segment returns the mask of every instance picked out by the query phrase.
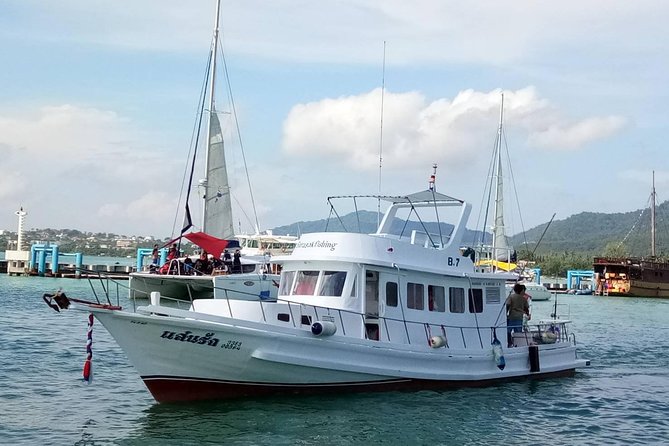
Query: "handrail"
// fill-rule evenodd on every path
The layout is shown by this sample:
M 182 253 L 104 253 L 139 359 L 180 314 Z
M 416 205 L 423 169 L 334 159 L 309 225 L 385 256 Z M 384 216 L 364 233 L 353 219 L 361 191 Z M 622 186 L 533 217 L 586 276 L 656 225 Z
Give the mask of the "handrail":
M 489 326 L 470 326 L 450 325 L 434 322 L 410 320 L 381 316 L 374 316 L 385 328 L 383 331 L 384 337 L 377 339 L 380 341 L 395 342 L 388 327 L 388 322 L 402 323 L 414 327 L 422 326 L 425 334 L 425 339 L 419 339 L 410 335 L 409 330 L 403 331 L 400 342 L 411 345 L 417 342 L 430 342 L 430 334 L 432 329 L 439 329 L 445 335 L 447 329 L 459 331 L 463 347 L 468 349 L 466 331 L 476 330 L 479 340 L 483 331 L 508 328 L 504 325 Z M 324 310 L 329 314 L 335 311 L 338 315 L 339 327 L 345 337 L 347 325 L 344 321 L 344 315 L 348 314 L 360 317 L 361 328 L 365 328 L 367 314 L 358 311 L 301 303 L 278 298 L 277 303 L 283 303 L 287 305 L 293 327 L 297 327 L 296 319 L 293 313 L 293 306 L 313 309 L 313 313 L 318 321 L 319 313 Z M 572 335 L 566 328 L 571 321 L 557 320 L 534 324 L 530 324 L 526 334 L 529 343 L 534 342 L 532 337 L 536 335 L 540 336 L 545 332 L 554 329 L 553 333 L 557 334 L 556 342 L 569 342 Z M 263 306 L 268 302 L 257 301 L 262 311 L 262 322 L 270 324 Z M 230 315 L 234 318 L 232 302 L 235 299 L 227 299 Z M 481 342 L 479 347 L 483 350 L 489 347 Z M 370 339 L 364 329 L 364 338 Z M 447 341 L 446 348 L 451 349 L 450 345 Z
M 445 337 L 447 330 L 458 332 L 462 345 L 466 350 L 468 337 L 466 333 L 475 329 L 480 340 L 482 331 L 501 329 L 506 330 L 506 325 L 484 326 L 471 326 L 449 325 L 438 322 L 411 320 L 400 318 L 376 315 L 375 320 L 379 327 L 384 326 L 377 341 L 396 342 L 409 344 L 430 342 L 430 334 L 433 329 L 440 330 Z M 338 327 L 345 336 L 353 321 L 345 322 L 346 315 L 359 317 L 360 323 L 364 337 L 368 338 L 365 324 L 369 322 L 366 318 L 367 314 L 352 310 L 301 303 L 278 298 L 276 302 L 287 305 L 293 327 L 298 328 L 293 308 L 296 305 L 300 307 L 300 315 L 311 310 L 317 320 L 324 312 L 331 316 L 334 312 L 339 316 L 332 320 L 339 320 Z M 555 342 L 567 342 L 576 343 L 575 335 L 567 329 L 570 320 L 551 319 L 547 321 L 528 325 L 529 331 L 524 332 L 528 344 L 534 341 L 534 336 L 540 337 L 549 330 L 557 337 Z M 100 303 L 100 296 L 95 292 L 94 281 L 99 281 L 107 303 L 112 304 L 112 290 L 108 282 L 116 284 L 116 305 L 120 307 L 120 289 L 124 286 L 119 282 L 99 272 L 97 277 L 88 279 L 96 299 Z M 274 302 L 264 302 L 260 300 L 248 300 L 247 302 L 255 302 L 259 305 L 263 323 L 276 325 L 269 321 L 265 306 Z M 181 309 L 186 304 L 190 306 L 191 302 L 185 302 L 181 299 L 161 295 L 161 300 L 171 302 Z M 240 301 L 227 296 L 228 289 L 222 288 L 225 292 L 229 315 L 234 318 L 233 302 Z M 424 338 L 416 336 L 417 330 L 412 337 L 409 327 L 423 326 Z M 389 329 L 389 323 L 402 324 L 403 329 L 394 333 Z M 452 340 L 447 342 L 445 348 L 451 349 Z M 484 349 L 489 348 L 481 342 L 479 348 Z

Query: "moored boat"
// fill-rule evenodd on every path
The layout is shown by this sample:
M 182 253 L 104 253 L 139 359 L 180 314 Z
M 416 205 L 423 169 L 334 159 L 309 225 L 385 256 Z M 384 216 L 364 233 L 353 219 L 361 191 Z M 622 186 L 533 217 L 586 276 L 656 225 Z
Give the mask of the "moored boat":
M 551 292 L 542 284 L 537 283 L 532 281 L 523 281 L 519 282 L 526 286 L 526 292 L 533 301 L 549 301 L 552 296 Z M 507 294 L 511 293 L 513 287 L 513 283 L 507 283 L 506 288 Z
M 202 200 L 202 232 L 187 232 L 194 226 L 188 201 L 191 195 L 198 151 L 197 143 L 192 151 L 193 157 L 189 167 L 184 219 L 184 225 L 179 236 L 172 241 L 180 244 L 182 237 L 188 238 L 205 252 L 214 253 L 213 259 L 218 260 L 225 246 L 239 246 L 241 241 L 242 264 L 236 272 L 226 268 L 214 273 L 207 271 L 196 271 L 184 267 L 185 257 L 174 259 L 162 270 L 146 268 L 129 274 L 129 298 L 147 298 L 152 290 L 177 299 L 209 298 L 223 296 L 241 299 L 276 299 L 276 288 L 279 278 L 276 267 L 271 263 L 271 254 L 289 252 L 295 241 L 295 237 L 260 234 L 256 218 L 256 234 L 235 236 L 232 209 L 232 198 L 227 168 L 223 136 L 215 101 L 216 74 L 219 39 L 220 0 L 216 3 L 216 13 L 207 71 L 207 87 L 200 101 L 199 124 L 207 122 L 204 152 L 205 176 L 197 182 Z
M 569 321 L 556 318 L 534 324 L 516 333 L 507 333 L 505 311 L 507 274 L 477 271 L 473 261 L 459 251 L 471 206 L 463 201 L 437 192 L 432 182 L 428 190 L 404 196 L 379 198 L 390 204 L 375 234 L 328 232 L 303 235 L 290 255 L 275 259 L 282 267 L 277 302 L 247 301 L 235 299 L 195 299 L 187 310 L 164 304 L 159 292 L 151 293 L 151 303 L 132 312 L 113 306 L 78 301 L 75 308 L 92 313 L 107 329 L 126 354 L 156 400 L 162 402 L 304 393 L 430 389 L 486 385 L 515 379 L 569 376 L 589 362 L 579 358 Z M 429 233 L 425 224 L 431 216 L 441 223 L 444 210 L 455 218 L 451 232 Z M 407 213 L 406 222 L 418 223 L 424 230 L 405 230 L 412 225 L 392 226 L 398 213 Z
M 490 175 L 486 188 L 485 196 L 489 197 L 485 212 L 484 224 L 481 233 L 482 238 L 476 245 L 476 264 L 480 270 L 515 274 L 513 279 L 507 283 L 507 294 L 510 293 L 515 283 L 519 282 L 526 286 L 527 294 L 531 296 L 533 301 L 546 301 L 551 299 L 551 292 L 532 275 L 526 266 L 520 266 L 517 262 L 517 254 L 506 233 L 505 216 L 504 172 L 503 150 L 504 130 L 504 95 L 502 94 L 497 132 L 491 164 Z M 484 243 L 488 214 L 492 217 L 492 231 L 490 244 Z M 507 160 L 509 165 L 511 160 Z
M 650 297 L 669 298 L 669 262 L 656 258 L 655 233 L 655 209 L 656 197 L 654 175 L 653 171 L 653 176 L 650 205 L 651 233 L 650 258 L 634 257 L 594 257 L 593 268 L 595 275 L 595 295 L 627 296 L 632 297 Z

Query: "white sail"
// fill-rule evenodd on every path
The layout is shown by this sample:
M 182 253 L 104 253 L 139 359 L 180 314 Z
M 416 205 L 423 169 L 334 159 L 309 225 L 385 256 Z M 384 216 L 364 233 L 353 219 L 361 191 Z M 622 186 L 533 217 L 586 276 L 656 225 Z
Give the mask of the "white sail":
M 506 262 L 511 261 L 511 253 L 513 250 L 509 245 L 508 239 L 505 232 L 504 217 L 504 203 L 503 180 L 502 157 L 503 119 L 503 94 L 502 97 L 502 102 L 500 110 L 500 118 L 497 139 L 495 147 L 495 163 L 494 176 L 496 180 L 495 196 L 493 238 L 492 244 L 493 250 L 493 259 Z
M 207 171 L 205 185 L 205 198 L 203 231 L 208 234 L 223 239 L 231 239 L 234 235 L 231 199 L 226 164 L 222 132 L 218 118 L 214 109 L 210 113 L 207 165 Z

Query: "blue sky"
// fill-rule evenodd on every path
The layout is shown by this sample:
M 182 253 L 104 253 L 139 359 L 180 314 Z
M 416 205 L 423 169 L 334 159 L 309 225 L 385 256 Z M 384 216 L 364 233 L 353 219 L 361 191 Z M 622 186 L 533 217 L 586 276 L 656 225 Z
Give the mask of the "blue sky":
M 666 20 L 669 4 L 658 1 L 580 1 L 544 2 L 476 1 L 296 1 L 222 1 L 222 40 L 261 229 L 328 216 L 327 195 L 377 193 L 383 47 L 386 41 L 382 193 L 401 194 L 424 189 L 433 162 L 438 164 L 438 190 L 473 203 L 472 229 L 481 202 L 498 121 L 500 94 L 504 90 L 506 135 L 525 229 L 549 220 L 554 212 L 560 220 L 582 211 L 625 212 L 646 206 L 654 169 L 659 202 L 665 200 L 669 177 L 666 153 L 669 56 Z M 27 228 L 67 228 L 164 237 L 172 233 L 214 20 L 215 0 L 193 2 L 140 0 L 132 2 L 4 0 L 0 5 L 0 229 L 16 229 L 15 211 L 21 205 L 28 211 Z M 226 138 L 235 204 L 235 218 L 244 233 L 253 230 L 239 144 L 231 119 L 226 120 Z M 231 110 L 221 82 L 217 99 L 219 110 Z

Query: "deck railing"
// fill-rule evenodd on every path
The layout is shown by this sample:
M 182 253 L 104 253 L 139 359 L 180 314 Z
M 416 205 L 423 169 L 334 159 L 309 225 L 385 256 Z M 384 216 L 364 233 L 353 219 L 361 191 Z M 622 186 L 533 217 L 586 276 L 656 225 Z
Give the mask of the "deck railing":
M 223 298 L 227 303 L 227 307 L 230 318 L 235 319 L 235 302 L 245 302 L 246 306 L 255 304 L 259 306 L 260 322 L 277 326 L 291 325 L 295 328 L 310 330 L 313 322 L 327 320 L 334 323 L 343 336 L 357 337 L 374 341 L 408 345 L 419 344 L 432 346 L 443 341 L 443 348 L 476 348 L 487 349 L 495 336 L 506 346 L 507 330 L 506 325 L 484 326 L 466 326 L 445 324 L 428 321 L 409 320 L 385 316 L 367 314 L 345 309 L 307 304 L 281 299 L 274 301 L 253 300 L 241 301 L 237 299 Z M 575 336 L 568 331 L 568 320 L 552 319 L 538 323 L 527 325 L 520 336 L 515 335 L 514 339 L 522 338 L 526 344 L 570 342 L 575 345 Z M 129 288 L 120 282 L 106 277 L 101 272 L 95 279 L 89 279 L 94 296 L 98 303 L 121 305 L 120 290 Z M 161 305 L 184 310 L 191 308 L 192 302 L 161 295 Z M 277 307 L 267 307 L 281 303 L 288 313 L 288 321 L 282 321 L 278 319 Z M 131 299 L 134 312 L 137 308 L 135 300 Z M 97 291 L 94 282 L 97 282 L 101 292 Z

